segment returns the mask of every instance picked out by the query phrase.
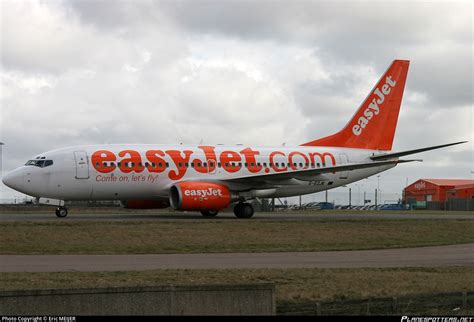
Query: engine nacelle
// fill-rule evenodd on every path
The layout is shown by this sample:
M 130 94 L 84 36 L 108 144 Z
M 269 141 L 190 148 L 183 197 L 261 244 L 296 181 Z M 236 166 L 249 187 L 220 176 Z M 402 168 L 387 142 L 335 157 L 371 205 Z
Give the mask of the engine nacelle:
M 227 186 L 220 184 L 208 182 L 181 182 L 172 186 L 170 190 L 170 203 L 173 208 L 177 210 L 219 210 L 228 207 L 232 200 L 231 194 Z
M 162 209 L 167 208 L 169 207 L 169 203 L 168 201 L 148 200 L 141 200 L 135 199 L 137 200 L 128 200 L 120 201 L 120 205 L 124 208 L 135 209 Z

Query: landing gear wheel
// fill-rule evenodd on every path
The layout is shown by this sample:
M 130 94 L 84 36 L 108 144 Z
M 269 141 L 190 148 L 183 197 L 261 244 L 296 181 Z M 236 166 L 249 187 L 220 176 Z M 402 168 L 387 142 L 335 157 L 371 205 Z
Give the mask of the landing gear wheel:
M 236 217 L 241 218 L 250 218 L 253 216 L 254 212 L 254 210 L 251 204 L 247 203 L 238 203 L 234 208 L 234 213 Z
M 201 210 L 201 214 L 205 217 L 213 217 L 217 216 L 218 212 L 218 210 Z
M 56 210 L 56 216 L 62 218 L 67 216 L 68 212 L 67 208 L 63 207 L 58 207 Z

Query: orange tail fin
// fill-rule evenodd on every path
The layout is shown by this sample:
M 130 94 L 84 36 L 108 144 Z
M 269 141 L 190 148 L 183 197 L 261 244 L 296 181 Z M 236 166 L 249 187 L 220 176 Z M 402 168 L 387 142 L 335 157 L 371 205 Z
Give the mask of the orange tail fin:
M 395 132 L 406 80 L 409 65 L 409 61 L 403 60 L 395 60 L 377 83 L 353 117 L 342 130 L 335 134 L 326 137 L 302 144 L 304 146 L 328 146 L 383 150 L 391 150 Z

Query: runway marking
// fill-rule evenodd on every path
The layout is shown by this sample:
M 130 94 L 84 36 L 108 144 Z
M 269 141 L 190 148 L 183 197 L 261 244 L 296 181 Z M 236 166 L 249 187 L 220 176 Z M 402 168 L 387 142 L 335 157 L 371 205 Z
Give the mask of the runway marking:
M 360 268 L 415 267 L 474 266 L 474 243 L 456 245 L 377 250 L 305 252 L 257 253 L 225 253 L 203 254 L 167 254 L 133 255 L 0 255 L 0 272 L 55 272 L 78 271 L 84 272 L 103 271 L 124 271 L 166 269 L 239 269 L 248 268 L 252 269 L 267 268 Z

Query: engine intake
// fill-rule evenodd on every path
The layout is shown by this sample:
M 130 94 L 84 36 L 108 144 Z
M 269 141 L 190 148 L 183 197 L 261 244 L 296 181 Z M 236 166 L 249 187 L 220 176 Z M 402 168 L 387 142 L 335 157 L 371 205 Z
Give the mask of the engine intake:
M 170 203 L 173 208 L 177 210 L 219 210 L 228 207 L 232 200 L 231 194 L 227 186 L 221 184 L 206 182 L 181 182 L 172 186 L 170 190 Z

